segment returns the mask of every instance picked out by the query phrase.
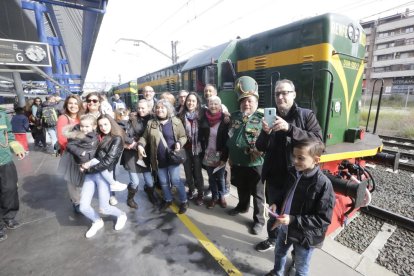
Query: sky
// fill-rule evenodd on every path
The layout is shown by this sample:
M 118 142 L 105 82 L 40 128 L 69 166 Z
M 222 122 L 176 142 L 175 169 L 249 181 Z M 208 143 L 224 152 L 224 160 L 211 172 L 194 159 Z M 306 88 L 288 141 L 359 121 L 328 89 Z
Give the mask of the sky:
M 107 7 L 107 11 L 103 19 L 86 78 L 86 82 L 99 82 L 103 84 L 116 83 L 124 83 L 151 72 L 168 66 L 172 64 L 171 60 L 164 55 L 171 56 L 171 41 L 177 41 L 177 48 L 178 62 L 187 59 L 201 51 L 239 37 L 243 38 L 299 20 L 330 12 L 343 14 L 357 20 L 364 21 L 374 20 L 391 14 L 402 13 L 408 8 L 414 11 L 414 1 L 402 0 L 365 0 L 325 1 L 321 0 L 305 1 L 292 0 L 288 1 L 266 0 L 243 1 L 237 0 L 153 0 L 149 1 L 137 0 L 110 0 Z M 123 39 L 131 39 L 144 41 L 138 44 Z M 158 52 L 147 45 L 151 46 L 164 54 Z

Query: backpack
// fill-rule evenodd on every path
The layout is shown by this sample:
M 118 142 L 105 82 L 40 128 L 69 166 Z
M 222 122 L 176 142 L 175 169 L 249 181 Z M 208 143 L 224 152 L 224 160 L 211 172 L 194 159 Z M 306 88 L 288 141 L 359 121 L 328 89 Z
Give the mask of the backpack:
M 57 118 L 57 113 L 55 109 L 51 106 L 46 106 L 42 108 L 42 114 L 41 119 L 44 126 L 48 127 L 52 127 L 56 126 L 58 117 Z

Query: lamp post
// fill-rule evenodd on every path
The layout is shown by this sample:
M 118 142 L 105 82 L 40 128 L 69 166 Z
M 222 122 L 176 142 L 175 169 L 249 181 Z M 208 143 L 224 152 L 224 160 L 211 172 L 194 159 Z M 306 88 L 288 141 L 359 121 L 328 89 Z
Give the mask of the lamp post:
M 121 41 L 129 41 L 134 43 L 134 46 L 139 46 L 141 42 L 143 44 L 144 44 L 155 51 L 171 60 L 172 62 L 172 64 L 176 64 L 178 59 L 177 53 L 176 52 L 176 48 L 178 41 L 171 41 L 172 51 L 172 56 L 170 56 L 146 42 L 142 40 L 133 39 L 129 38 L 120 38 L 114 43 L 116 44 Z
M 407 87 L 407 92 L 405 104 L 405 109 L 407 109 L 408 100 L 410 93 L 410 87 Z

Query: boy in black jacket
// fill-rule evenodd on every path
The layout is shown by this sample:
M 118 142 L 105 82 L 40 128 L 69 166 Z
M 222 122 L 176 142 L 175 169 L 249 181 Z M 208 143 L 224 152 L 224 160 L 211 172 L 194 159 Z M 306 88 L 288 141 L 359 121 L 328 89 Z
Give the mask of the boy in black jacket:
M 318 165 L 319 161 L 324 149 L 323 143 L 313 138 L 308 138 L 294 144 L 293 153 L 294 167 L 290 168 L 289 175 L 284 187 L 285 197 L 277 199 L 270 207 L 276 219 L 273 229 L 279 226 L 275 248 L 275 260 L 274 269 L 267 274 L 268 276 L 275 275 L 284 275 L 284 266 L 289 248 L 293 245 L 295 253 L 294 258 L 297 275 L 308 275 L 311 256 L 315 247 L 321 247 L 329 224 L 330 226 L 333 209 L 335 202 L 335 197 L 330 180 L 323 174 Z
M 96 118 L 93 115 L 87 114 L 81 116 L 79 125 L 75 126 L 71 131 L 65 131 L 64 134 L 68 138 L 67 151 L 73 155 L 74 159 L 77 164 L 81 165 L 91 160 L 91 165 L 94 165 L 100 162 L 94 158 L 98 145 L 99 141 L 98 136 L 96 132 L 97 124 Z M 103 177 L 110 185 L 111 191 L 122 191 L 126 189 L 127 185 L 114 180 L 112 174 L 107 170 L 103 170 L 105 171 L 100 172 Z

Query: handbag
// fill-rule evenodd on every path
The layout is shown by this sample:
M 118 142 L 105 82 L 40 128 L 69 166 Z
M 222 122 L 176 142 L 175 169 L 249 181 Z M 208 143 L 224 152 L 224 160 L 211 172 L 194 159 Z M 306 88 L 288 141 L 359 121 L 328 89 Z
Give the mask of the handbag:
M 162 132 L 161 130 L 157 130 L 160 132 L 160 138 L 163 144 L 167 151 L 167 159 L 169 164 L 174 165 L 179 165 L 185 162 L 186 158 L 185 148 L 179 148 L 181 149 L 177 151 L 169 149 Z

